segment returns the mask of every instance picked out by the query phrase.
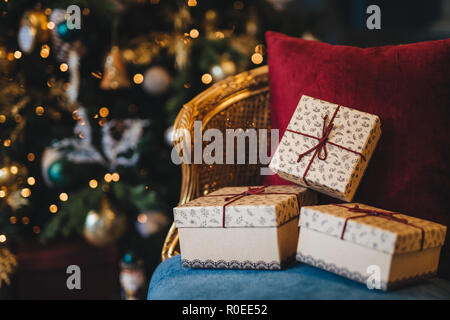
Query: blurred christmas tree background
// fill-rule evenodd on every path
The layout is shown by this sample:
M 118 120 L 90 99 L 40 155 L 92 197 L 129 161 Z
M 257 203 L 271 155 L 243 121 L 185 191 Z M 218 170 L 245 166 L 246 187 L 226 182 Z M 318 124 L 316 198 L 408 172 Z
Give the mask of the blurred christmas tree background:
M 117 245 L 125 264 L 143 260 L 148 276 L 159 260 L 162 243 L 171 221 L 171 208 L 177 203 L 180 181 L 180 169 L 171 162 L 171 126 L 181 105 L 215 82 L 263 63 L 265 59 L 263 40 L 265 30 L 272 29 L 300 35 L 304 27 L 296 22 L 297 14 L 286 10 L 287 1 L 272 2 L 262 1 L 166 1 L 150 0 L 48 1 L 2 0 L 0 6 L 0 144 L 0 245 L 7 250 L 11 260 L 4 274 L 4 282 L 17 264 L 13 253 L 17 244 L 32 241 L 49 244 L 65 239 L 83 239 L 95 246 Z

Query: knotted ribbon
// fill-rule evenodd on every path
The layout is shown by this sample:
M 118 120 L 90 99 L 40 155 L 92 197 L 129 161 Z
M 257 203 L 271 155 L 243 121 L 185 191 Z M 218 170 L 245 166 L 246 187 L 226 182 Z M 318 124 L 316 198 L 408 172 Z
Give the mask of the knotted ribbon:
M 412 227 L 420 229 L 422 234 L 421 241 L 421 245 L 420 250 L 423 250 L 425 234 L 425 232 L 423 228 L 419 226 L 409 223 L 407 219 L 396 217 L 393 215 L 398 214 L 402 214 L 397 212 L 388 212 L 372 209 L 364 209 L 355 204 L 355 207 L 349 207 L 339 204 L 332 204 L 332 205 L 344 208 L 351 212 L 360 213 L 365 213 L 362 215 L 360 215 L 346 218 L 343 227 L 341 234 L 341 240 L 343 239 L 347 224 L 350 219 L 363 218 L 361 217 L 373 216 L 383 218 L 394 221 L 411 226 Z
M 246 196 L 251 195 L 273 195 L 277 194 L 282 195 L 295 195 L 297 198 L 298 194 L 296 193 L 283 193 L 269 192 L 265 192 L 265 188 L 268 186 L 263 186 L 261 187 L 254 187 L 256 188 L 247 187 L 247 190 L 240 193 L 234 194 L 228 194 L 208 195 L 204 196 L 207 197 L 215 197 L 226 196 L 225 201 L 227 201 L 222 207 L 222 227 L 225 228 L 225 221 L 226 207 L 232 203 Z
M 293 133 L 302 135 L 310 138 L 319 140 L 317 144 L 308 150 L 304 152 L 299 154 L 297 162 L 300 162 L 303 157 L 308 154 L 314 151 L 314 153 L 307 166 L 305 170 L 302 178 L 305 184 L 309 185 L 306 180 L 306 176 L 316 156 L 321 160 L 326 160 L 328 155 L 327 148 L 327 143 L 361 156 L 364 161 L 365 159 L 363 154 L 359 152 L 335 143 L 328 140 L 331 132 L 334 127 L 334 120 L 341 106 L 337 106 L 332 116 L 327 126 L 328 115 L 325 116 L 323 120 L 322 137 L 318 137 L 314 136 L 301 132 L 296 131 L 289 129 L 285 130 Z M 323 150 L 323 155 L 321 154 Z

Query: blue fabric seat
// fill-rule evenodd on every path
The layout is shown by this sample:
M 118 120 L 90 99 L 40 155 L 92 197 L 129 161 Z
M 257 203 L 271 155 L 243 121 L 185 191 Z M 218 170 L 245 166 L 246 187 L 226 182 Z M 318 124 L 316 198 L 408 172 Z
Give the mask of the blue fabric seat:
M 169 300 L 184 299 L 195 300 L 199 299 L 208 300 L 218 299 L 222 300 L 235 299 L 266 299 L 270 300 L 283 299 L 289 300 L 308 299 L 450 299 L 450 281 L 437 278 L 433 278 L 420 283 L 392 291 L 385 292 L 378 290 L 370 290 L 364 285 L 304 264 L 295 264 L 282 271 L 192 269 L 181 267 L 181 257 L 178 255 L 163 262 L 158 266 L 153 275 L 149 286 L 148 299 L 152 300 L 165 299 Z

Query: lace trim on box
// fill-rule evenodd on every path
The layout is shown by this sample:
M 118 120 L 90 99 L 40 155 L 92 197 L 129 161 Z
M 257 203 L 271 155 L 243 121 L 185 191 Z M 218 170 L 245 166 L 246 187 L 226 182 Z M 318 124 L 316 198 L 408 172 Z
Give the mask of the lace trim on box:
M 305 263 L 339 275 L 358 282 L 365 284 L 370 275 L 364 275 L 358 272 L 352 271 L 344 267 L 339 267 L 332 263 L 328 263 L 321 259 L 316 259 L 309 255 L 305 255 L 298 253 L 296 257 L 298 261 L 304 262 Z M 433 271 L 425 273 L 419 275 L 406 277 L 393 281 L 387 283 L 384 281 L 381 282 L 381 289 L 386 290 L 400 287 L 409 284 L 413 282 L 418 282 L 427 279 L 436 275 L 436 271 Z
M 261 261 L 254 262 L 249 260 L 241 261 L 234 260 L 230 261 L 220 260 L 215 261 L 210 259 L 205 260 L 193 259 L 195 260 L 182 259 L 182 263 L 183 267 L 192 268 L 203 268 L 226 269 L 244 269 L 267 270 L 279 270 L 283 268 L 291 262 L 295 260 L 295 255 L 289 257 L 280 263 L 276 261 L 269 262 Z

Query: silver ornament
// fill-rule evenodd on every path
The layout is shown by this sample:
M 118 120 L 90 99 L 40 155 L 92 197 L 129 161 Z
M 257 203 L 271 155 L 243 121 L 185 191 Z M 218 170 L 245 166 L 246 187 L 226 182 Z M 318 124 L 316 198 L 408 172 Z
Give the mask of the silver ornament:
M 168 218 L 163 212 L 157 211 L 151 211 L 143 213 L 138 215 L 136 223 L 136 228 L 141 236 L 145 238 L 149 236 L 157 233 L 167 226 L 169 222 Z
M 152 95 L 158 95 L 162 94 L 167 91 L 170 85 L 171 81 L 171 77 L 167 70 L 163 67 L 159 66 L 153 66 L 148 69 L 144 74 L 144 80 L 142 85 L 144 90 L 148 93 Z

